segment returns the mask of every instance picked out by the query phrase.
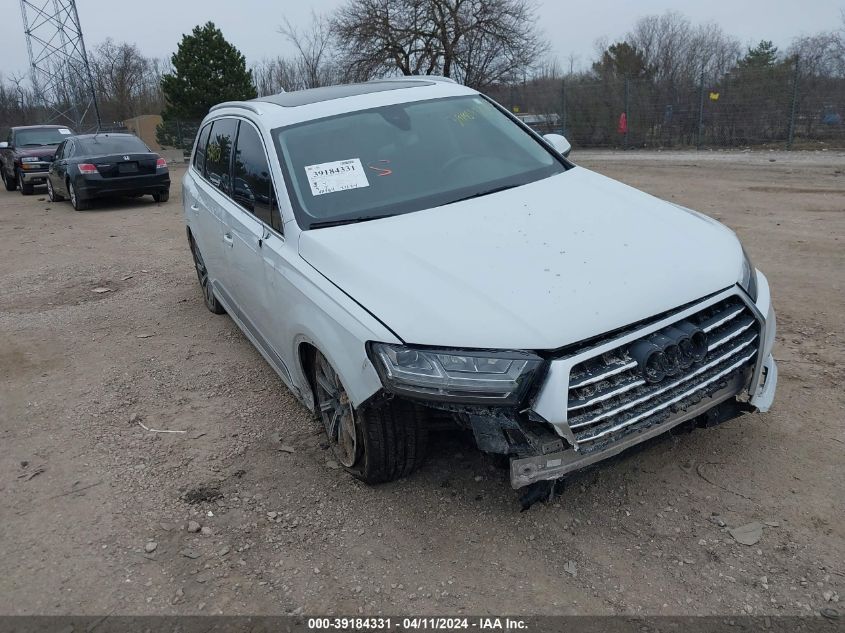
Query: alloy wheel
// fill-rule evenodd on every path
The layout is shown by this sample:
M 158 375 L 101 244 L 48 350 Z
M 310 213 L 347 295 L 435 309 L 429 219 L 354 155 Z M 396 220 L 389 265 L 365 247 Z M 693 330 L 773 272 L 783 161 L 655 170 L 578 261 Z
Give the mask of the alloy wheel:
M 354 410 L 346 392 L 337 374 L 322 354 L 318 353 L 315 362 L 315 376 L 319 413 L 336 458 L 344 467 L 349 468 L 354 466 L 359 456 L 358 434 Z

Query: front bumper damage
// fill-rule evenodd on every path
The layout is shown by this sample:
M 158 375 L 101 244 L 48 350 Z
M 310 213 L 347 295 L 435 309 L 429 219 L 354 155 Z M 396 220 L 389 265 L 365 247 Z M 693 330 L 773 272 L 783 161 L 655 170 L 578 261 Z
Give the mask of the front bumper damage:
M 684 318 L 707 304 L 715 305 L 726 298 L 740 297 L 759 324 L 759 337 L 757 341 L 756 361 L 747 369 L 731 376 L 725 381 L 716 381 L 711 389 L 700 399 L 681 400 L 668 417 L 659 423 L 623 434 L 616 440 L 597 446 L 584 447 L 579 445 L 566 419 L 569 378 L 569 372 L 581 359 L 578 355 L 552 363 L 546 381 L 533 401 L 529 415 L 547 422 L 566 443 L 565 449 L 525 456 L 516 456 L 511 461 L 511 482 L 514 488 L 520 488 L 539 481 L 552 480 L 616 455 L 634 446 L 664 433 L 675 427 L 695 419 L 707 426 L 731 419 L 750 411 L 768 411 L 773 401 L 777 385 L 777 366 L 772 355 L 776 331 L 776 320 L 767 279 L 757 270 L 758 294 L 755 302 L 741 290 L 733 288 L 718 293 L 706 301 L 675 314 L 665 320 L 654 323 L 644 330 L 635 331 L 607 343 L 608 348 L 663 327 L 669 322 Z
M 529 400 L 528 406 L 520 411 L 488 409 L 481 407 L 428 405 L 451 412 L 464 427 L 472 430 L 480 451 L 510 456 L 510 477 L 513 488 L 518 489 L 540 482 L 555 480 L 616 455 L 685 423 L 709 427 L 754 411 L 766 412 L 772 404 L 777 385 L 777 367 L 772 354 L 776 323 L 766 278 L 758 271 L 758 294 L 756 303 L 737 288 L 730 288 L 688 308 L 642 328 L 636 328 L 607 341 L 608 349 L 623 344 L 684 318 L 710 304 L 716 306 L 720 301 L 741 299 L 758 322 L 755 360 L 730 373 L 715 376 L 708 387 L 689 397 L 668 398 L 664 413 L 646 424 L 631 426 L 609 438 L 584 444 L 579 442 L 569 425 L 566 417 L 570 372 L 585 356 L 597 354 L 595 346 L 582 354 L 577 352 L 565 358 L 552 359 L 537 391 Z

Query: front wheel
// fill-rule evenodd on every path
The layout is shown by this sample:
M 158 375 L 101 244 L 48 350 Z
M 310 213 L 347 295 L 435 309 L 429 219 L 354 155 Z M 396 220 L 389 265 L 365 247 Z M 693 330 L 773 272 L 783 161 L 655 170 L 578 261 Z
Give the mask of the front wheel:
M 314 388 L 316 409 L 322 422 L 335 458 L 351 474 L 369 484 L 381 483 L 395 480 L 411 474 L 423 461 L 427 440 L 427 429 L 422 414 L 414 404 L 398 399 L 362 410 L 354 408 L 337 373 L 321 352 L 314 353 L 312 377 Z
M 17 179 L 19 183 L 20 189 L 22 195 L 32 195 L 34 192 L 34 185 L 29 183 L 25 182 L 21 174 L 19 172 Z
M 0 176 L 2 179 L 4 186 L 7 191 L 14 191 L 17 187 L 17 182 L 15 176 L 8 176 L 5 168 L 0 165 Z

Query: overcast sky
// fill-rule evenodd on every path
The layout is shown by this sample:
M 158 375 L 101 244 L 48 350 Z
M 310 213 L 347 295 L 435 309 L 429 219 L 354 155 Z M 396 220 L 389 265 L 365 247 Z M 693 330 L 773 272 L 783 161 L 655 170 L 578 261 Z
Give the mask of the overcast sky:
M 672 9 L 682 12 L 694 22 L 717 22 L 744 44 L 753 44 L 762 39 L 770 39 L 784 49 L 795 36 L 840 28 L 842 24 L 840 15 L 845 6 L 845 0 L 719 0 L 627 0 L 540 0 L 540 24 L 562 64 L 566 65 L 570 54 L 576 55 L 583 66 L 593 57 L 594 43 L 598 38 L 619 39 L 639 17 Z M 221 28 L 225 36 L 243 52 L 250 64 L 264 57 L 289 54 L 291 49 L 277 29 L 286 17 L 295 24 L 308 24 L 312 7 L 318 13 L 329 12 L 344 0 L 276 1 L 270 0 L 150 0 L 144 2 L 116 2 L 112 0 L 78 0 L 77 4 L 86 44 L 90 48 L 108 37 L 137 44 L 145 56 L 169 57 L 184 34 L 197 24 L 211 20 Z M 0 52 L 0 74 L 26 71 L 28 62 L 18 0 L 0 0 Z

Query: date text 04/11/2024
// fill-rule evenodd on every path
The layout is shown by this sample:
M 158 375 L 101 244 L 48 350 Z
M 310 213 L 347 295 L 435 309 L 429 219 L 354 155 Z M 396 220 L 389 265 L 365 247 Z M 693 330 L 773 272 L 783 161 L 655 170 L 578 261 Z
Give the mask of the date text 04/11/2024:
M 472 618 L 460 617 L 407 617 L 403 618 L 371 617 L 333 617 L 329 618 L 309 618 L 307 623 L 309 630 L 431 630 L 452 631 L 476 629 L 481 630 L 527 630 L 527 624 L 524 620 L 518 619 L 491 617 Z

